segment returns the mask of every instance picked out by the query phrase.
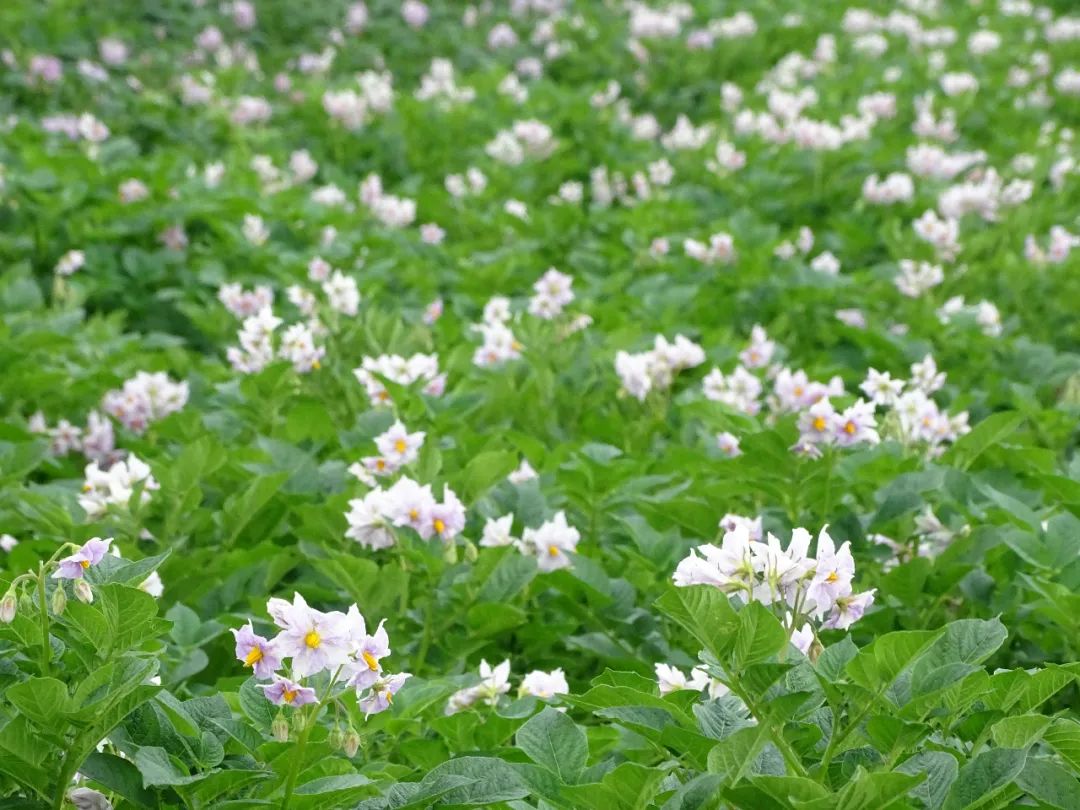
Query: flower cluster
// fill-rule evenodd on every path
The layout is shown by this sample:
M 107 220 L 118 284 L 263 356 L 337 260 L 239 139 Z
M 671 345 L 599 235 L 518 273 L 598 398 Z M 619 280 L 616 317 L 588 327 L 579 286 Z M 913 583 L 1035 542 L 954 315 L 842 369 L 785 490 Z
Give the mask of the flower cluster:
M 689 677 L 676 667 L 658 662 L 654 668 L 658 683 L 660 695 L 664 695 L 681 690 L 688 690 L 707 693 L 710 699 L 715 699 L 729 693 L 729 689 L 719 680 L 710 676 L 702 667 L 695 667 L 691 669 Z
M 427 355 L 418 353 L 406 358 L 401 356 L 384 354 L 376 357 L 364 357 L 361 366 L 353 370 L 354 374 L 359 382 L 363 385 L 373 405 L 387 405 L 391 403 L 391 396 L 380 378 L 402 386 L 410 386 L 419 381 L 423 383 L 423 393 L 430 396 L 441 396 L 446 387 L 446 374 L 439 372 L 438 358 L 435 354 Z
M 106 393 L 102 405 L 104 411 L 119 421 L 128 429 L 137 434 L 143 433 L 150 424 L 182 409 L 189 399 L 189 389 L 187 381 L 174 382 L 164 372 L 152 373 L 140 371 L 124 383 L 121 389 L 112 390 Z
M 272 597 L 267 604 L 267 610 L 279 632 L 272 640 L 255 633 L 251 622 L 241 628 L 232 630 L 235 640 L 235 655 L 244 665 L 252 668 L 255 679 L 269 682 L 260 685 L 268 700 L 278 706 L 298 707 L 320 701 L 316 688 L 308 685 L 311 678 L 323 672 L 331 673 L 322 702 L 329 700 L 336 685 L 354 688 L 365 717 L 386 710 L 399 690 L 409 677 L 409 673 L 387 674 L 381 660 L 391 654 L 388 635 L 382 621 L 370 635 L 365 619 L 354 603 L 345 614 L 339 611 L 322 612 L 309 606 L 301 594 L 295 593 L 292 602 Z
M 445 542 L 453 540 L 464 527 L 466 519 L 465 507 L 449 487 L 444 487 L 442 501 L 436 500 L 430 485 L 421 485 L 411 478 L 402 477 L 386 490 L 376 486 L 363 497 L 349 500 L 350 511 L 345 515 L 349 525 L 345 535 L 362 546 L 375 550 L 389 548 L 396 544 L 395 528 L 412 528 L 424 541 L 436 536 Z
M 298 322 L 289 326 L 282 335 L 276 352 L 273 338 L 283 320 L 275 315 L 268 306 L 244 320 L 238 335 L 240 345 L 227 348 L 227 358 L 234 369 L 243 373 L 251 374 L 259 372 L 277 358 L 290 362 L 298 373 L 307 373 L 321 367 L 321 361 L 325 354 L 325 348 L 316 344 L 314 331 L 310 325 Z
M 450 715 L 466 710 L 479 704 L 495 707 L 501 697 L 510 691 L 511 664 L 508 659 L 493 667 L 486 660 L 482 660 L 479 667 L 480 683 L 459 690 L 451 695 L 445 708 L 445 714 Z M 531 696 L 544 700 L 550 700 L 559 695 L 569 693 L 569 688 L 563 669 L 556 669 L 550 672 L 535 670 L 524 676 L 518 689 L 518 697 Z
M 397 420 L 389 429 L 375 439 L 378 455 L 364 457 L 359 465 L 352 465 L 349 470 L 361 481 L 370 485 L 374 483 L 372 476 L 389 476 L 416 460 L 426 434 L 422 430 L 410 434 L 401 421 Z
M 519 552 L 535 558 L 540 571 L 548 572 L 572 566 L 570 554 L 575 553 L 580 539 L 580 532 L 568 524 L 564 512 L 558 511 L 551 520 L 544 521 L 538 528 L 525 528 L 520 539 L 512 535 L 512 527 L 514 519 L 512 514 L 486 520 L 479 546 L 484 547 L 499 547 L 513 545 Z
M 85 481 L 78 502 L 90 520 L 95 520 L 106 514 L 110 506 L 116 506 L 126 510 L 137 489 L 140 493 L 139 503 L 145 504 L 150 501 L 152 492 L 158 489 L 159 485 L 152 473 L 149 466 L 132 454 L 125 459 L 116 461 L 106 469 L 102 469 L 95 461 L 85 467 Z
M 87 421 L 85 430 L 65 419 L 58 420 L 56 426 L 50 428 L 43 413 L 38 411 L 28 419 L 28 427 L 32 433 L 48 435 L 50 443 L 49 452 L 55 456 L 65 456 L 71 452 L 82 452 L 88 460 L 93 461 L 102 466 L 107 466 L 122 457 L 123 453 L 116 450 L 113 425 L 104 415 L 97 411 L 90 411 L 87 415 Z
M 660 335 L 656 335 L 653 350 L 634 354 L 623 351 L 618 352 L 615 359 L 615 367 L 624 391 L 643 402 L 651 391 L 670 388 L 678 372 L 701 365 L 705 359 L 704 350 L 697 344 L 682 335 L 677 335 L 671 343 Z
M 854 563 L 848 542 L 838 548 L 824 527 L 819 534 L 814 557 L 810 555 L 811 534 L 803 528 L 794 528 L 787 548 L 782 548 L 779 539 L 770 533 L 764 542 L 753 538 L 745 525 L 725 532 L 720 546 L 706 544 L 698 547 L 679 563 L 673 577 L 676 586 L 710 585 L 746 602 L 757 601 L 776 610 L 792 632 L 792 642 L 805 654 L 809 650 L 817 632 L 810 621 L 818 622 L 823 629 L 846 629 L 859 619 L 873 602 L 875 590 L 853 593 Z

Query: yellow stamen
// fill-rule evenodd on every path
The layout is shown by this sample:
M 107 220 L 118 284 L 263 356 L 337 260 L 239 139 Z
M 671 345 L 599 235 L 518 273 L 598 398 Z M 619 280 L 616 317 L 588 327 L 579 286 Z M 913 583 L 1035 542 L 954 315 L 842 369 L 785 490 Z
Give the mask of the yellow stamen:
M 390 396 L 388 391 L 384 390 L 377 393 L 377 398 L 383 401 L 389 400 Z
M 321 367 L 321 363 L 317 359 L 312 361 L 312 368 L 318 371 Z
M 254 646 L 244 658 L 244 664 L 247 666 L 253 666 L 263 659 L 264 655 L 260 647 Z
M 385 470 L 386 465 L 385 459 L 380 458 L 375 461 L 376 467 L 379 471 Z
M 830 584 L 834 584 L 838 581 L 839 577 L 836 571 L 832 571 L 826 578 L 825 581 Z
M 396 451 L 400 454 L 404 454 L 407 448 L 406 442 L 402 439 L 397 439 L 394 445 Z
M 308 648 L 315 649 L 319 647 L 321 643 L 321 636 L 317 631 L 313 629 L 305 635 L 304 640 L 305 643 Z
M 446 525 L 444 521 L 436 517 L 433 522 L 433 526 L 436 533 L 441 535 L 446 529 Z
M 377 671 L 379 667 L 378 661 L 375 658 L 370 652 L 364 651 L 362 653 L 362 657 L 371 671 Z
M 388 690 L 387 689 L 385 693 L 388 704 L 393 702 L 393 698 L 393 693 L 392 693 Z
M 857 428 L 853 421 L 848 421 L 843 428 L 848 435 L 852 435 L 856 432 Z
M 553 544 L 548 546 L 548 552 L 549 556 L 553 557 L 557 557 L 559 555 L 560 551 L 559 547 Z
M 292 704 L 298 694 L 298 690 L 289 690 L 287 689 L 283 691 L 282 698 L 285 703 Z
M 410 519 L 414 521 L 418 519 L 419 513 L 417 509 L 412 509 L 408 512 Z
M 80 564 L 82 568 L 87 569 L 89 568 L 91 564 L 90 561 L 86 560 L 82 560 L 81 559 Z
M 819 432 L 824 431 L 826 427 L 826 420 L 821 416 L 817 416 L 813 421 L 812 425 L 815 430 Z
M 82 488 L 83 493 L 90 492 L 93 488 L 90 483 L 85 483 Z
M 800 386 L 796 386 L 793 390 L 795 397 L 802 397 L 804 393 L 804 389 Z

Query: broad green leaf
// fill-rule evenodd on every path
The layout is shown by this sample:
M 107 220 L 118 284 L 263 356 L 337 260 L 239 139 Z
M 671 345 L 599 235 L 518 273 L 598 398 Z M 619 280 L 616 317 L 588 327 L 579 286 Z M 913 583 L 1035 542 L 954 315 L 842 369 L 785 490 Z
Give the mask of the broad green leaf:
M 709 586 L 701 585 L 682 588 L 672 588 L 656 602 L 657 608 L 678 623 L 699 641 L 705 649 L 722 660 L 725 652 L 735 642 L 740 626 L 740 618 L 731 606 L 727 596 L 720 590 Z
M 535 762 L 556 774 L 561 781 L 567 784 L 576 784 L 584 770 L 588 755 L 588 743 L 584 732 L 565 714 L 551 707 L 546 707 L 517 730 L 516 739 L 517 746 Z
M 944 810 L 964 810 L 982 805 L 989 802 L 1008 788 L 1024 769 L 1028 756 L 1026 751 L 1006 748 L 995 748 L 983 752 L 967 764 L 962 767 L 948 794 L 943 806 Z

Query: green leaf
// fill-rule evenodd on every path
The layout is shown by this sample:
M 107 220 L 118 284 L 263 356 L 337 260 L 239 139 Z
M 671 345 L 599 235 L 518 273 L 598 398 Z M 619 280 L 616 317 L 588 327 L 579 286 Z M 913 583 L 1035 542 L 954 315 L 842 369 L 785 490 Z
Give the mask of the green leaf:
M 984 752 L 960 769 L 959 773 L 948 794 L 943 806 L 944 810 L 963 810 L 988 803 L 1006 789 L 1024 769 L 1027 759 L 1027 751 L 1004 748 L 995 748 Z
M 1024 415 L 1014 411 L 1007 411 L 993 414 L 982 420 L 967 434 L 959 438 L 945 454 L 943 462 L 966 470 L 986 450 L 1010 436 L 1024 420 Z
M 9 687 L 5 694 L 5 699 L 17 710 L 42 727 L 55 728 L 62 725 L 71 709 L 69 696 L 66 685 L 57 679 L 46 677 L 40 677 L 27 680 Z
M 454 805 L 488 805 L 524 798 L 530 793 L 523 780 L 507 762 L 497 758 L 466 756 L 450 760 L 430 771 L 423 781 L 424 785 L 436 785 L 443 776 L 465 777 L 472 780 L 469 784 L 447 791 L 442 798 L 443 803 Z
M 716 740 L 722 740 L 739 730 L 754 725 L 749 712 L 741 700 L 732 695 L 724 695 L 717 699 L 693 705 L 693 711 L 703 734 Z
M 896 631 L 879 637 L 868 647 L 862 650 L 848 664 L 844 669 L 851 681 L 871 691 L 885 691 L 905 668 L 942 635 L 944 629 L 933 631 Z
M 1050 807 L 1062 810 L 1080 810 L 1080 783 L 1075 776 L 1059 765 L 1049 760 L 1029 757 L 1024 769 L 1016 779 L 1016 784 L 1030 797 Z
M 563 783 L 574 784 L 579 780 L 587 762 L 588 744 L 584 731 L 563 713 L 551 707 L 547 707 L 518 729 L 516 736 L 516 744 L 533 761 L 553 772 Z
M 495 483 L 503 480 L 518 466 L 519 460 L 516 453 L 509 451 L 498 450 L 482 452 L 473 457 L 466 466 L 463 476 L 463 492 L 465 496 L 475 498 L 491 487 Z
M 112 754 L 97 752 L 93 752 L 79 767 L 79 773 L 85 777 L 118 794 L 131 803 L 140 807 L 157 807 L 157 802 L 153 793 L 144 788 L 140 772 L 132 762 Z
M 163 748 L 151 746 L 141 748 L 136 752 L 133 761 L 142 776 L 144 787 L 148 788 L 152 786 L 177 786 L 191 784 L 205 778 L 206 774 L 197 773 L 189 775 L 179 758 L 173 757 Z
M 1080 772 L 1080 723 L 1074 720 L 1066 718 L 1057 718 L 1043 734 L 1044 741 L 1052 747 L 1075 771 Z
M 739 612 L 739 628 L 732 656 L 733 669 L 740 672 L 752 664 L 770 659 L 787 645 L 787 634 L 779 620 L 767 607 L 757 601 L 752 601 Z
M 998 747 L 1020 749 L 1026 748 L 1041 737 L 1044 730 L 1050 725 L 1052 718 L 1043 715 L 1027 714 L 1003 718 L 991 727 L 991 737 Z
M 276 707 L 267 699 L 264 691 L 258 687 L 258 682 L 253 678 L 249 678 L 241 685 L 238 694 L 241 709 L 246 716 L 254 723 L 257 728 L 265 734 L 269 734 L 272 723 L 277 711 Z
M 959 771 L 959 766 L 956 757 L 941 751 L 923 751 L 906 760 L 895 769 L 900 772 L 913 775 L 922 773 L 926 775 L 926 780 L 911 789 L 910 795 L 922 801 L 927 810 L 940 810 L 944 803 L 949 790 L 956 779 Z
M 768 740 L 767 730 L 764 726 L 756 725 L 735 732 L 724 739 L 713 748 L 708 757 L 708 772 L 725 775 L 728 784 L 735 784 L 750 772 L 752 767 L 762 753 Z
M 656 607 L 693 635 L 710 653 L 721 659 L 726 657 L 725 652 L 734 642 L 740 626 L 740 618 L 731 606 L 727 596 L 720 590 L 710 586 L 701 585 L 682 588 L 673 588 L 656 601 Z

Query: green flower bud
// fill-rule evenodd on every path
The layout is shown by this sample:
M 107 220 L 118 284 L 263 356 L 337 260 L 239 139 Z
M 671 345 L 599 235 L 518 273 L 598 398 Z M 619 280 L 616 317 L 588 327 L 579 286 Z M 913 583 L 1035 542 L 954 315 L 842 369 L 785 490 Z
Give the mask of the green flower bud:
M 345 733 L 340 726 L 335 725 L 328 735 L 328 744 L 335 750 L 341 750 L 343 746 L 345 737 Z
M 62 585 L 58 585 L 53 594 L 52 599 L 52 612 L 56 615 L 62 615 L 66 607 L 67 599 L 65 591 Z
M 478 550 L 475 544 L 470 541 L 466 541 L 464 545 L 464 559 L 469 563 L 475 562 L 478 557 Z
M 289 737 L 289 725 L 283 711 L 279 711 L 272 722 L 271 729 L 271 733 L 275 740 L 282 742 L 288 741 Z
M 361 741 L 359 734 L 355 730 L 350 727 L 343 740 L 342 749 L 346 756 L 350 758 L 354 757 L 359 749 Z

